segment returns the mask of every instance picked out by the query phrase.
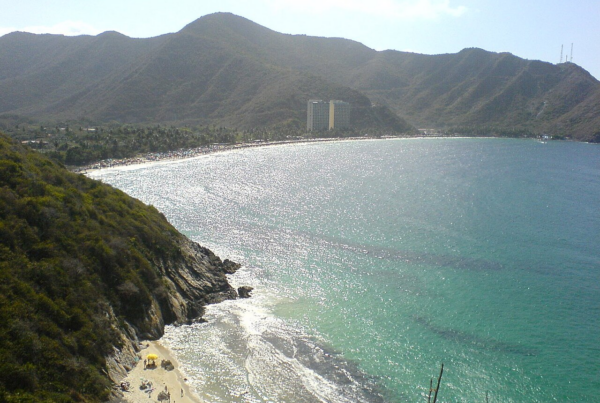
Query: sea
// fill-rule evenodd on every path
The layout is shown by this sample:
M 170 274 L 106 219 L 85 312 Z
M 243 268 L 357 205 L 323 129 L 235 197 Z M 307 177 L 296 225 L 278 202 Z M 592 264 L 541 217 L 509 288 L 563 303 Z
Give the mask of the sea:
M 600 402 L 600 146 L 585 143 L 486 138 L 417 138 L 305 143 L 232 150 L 189 159 L 93 171 L 88 175 L 118 188 L 160 210 L 177 229 L 219 255 L 244 265 L 229 280 L 234 286 L 253 286 L 253 297 L 209 306 L 203 323 L 166 328 L 162 342 L 175 353 L 191 385 L 205 402 L 428 402 L 437 394 L 437 402 Z

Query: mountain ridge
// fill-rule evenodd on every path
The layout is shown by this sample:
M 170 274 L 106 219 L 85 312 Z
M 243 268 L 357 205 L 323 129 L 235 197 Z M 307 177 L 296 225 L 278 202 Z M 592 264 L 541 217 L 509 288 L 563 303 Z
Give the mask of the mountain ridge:
M 581 140 L 593 139 L 600 126 L 600 82 L 574 63 L 553 64 L 519 58 L 507 52 L 497 53 L 469 47 L 455 54 L 427 55 L 390 50 L 376 51 L 358 42 L 340 38 L 323 38 L 279 33 L 231 13 L 216 13 L 195 19 L 178 32 L 151 38 L 130 38 L 114 32 L 96 36 L 68 37 L 12 33 L 0 38 L 0 113 L 39 119 L 90 119 L 98 122 L 212 124 L 244 128 L 288 126 L 303 129 L 306 116 L 306 101 L 311 98 L 358 100 L 354 124 L 364 128 L 380 124 L 370 105 L 377 105 L 389 119 L 383 126 L 396 131 L 411 131 L 411 126 L 447 129 L 462 127 L 520 129 L 572 137 Z M 15 52 L 21 54 L 15 58 L 8 57 Z

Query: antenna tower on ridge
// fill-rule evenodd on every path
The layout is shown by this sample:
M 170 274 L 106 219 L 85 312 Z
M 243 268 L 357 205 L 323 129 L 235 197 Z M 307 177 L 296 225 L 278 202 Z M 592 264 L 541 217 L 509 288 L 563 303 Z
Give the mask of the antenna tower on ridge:
M 559 62 L 559 64 L 562 63 L 563 59 L 563 49 L 564 45 L 561 45 L 561 52 Z
M 573 58 L 573 44 L 572 42 L 571 47 L 570 62 L 572 62 Z

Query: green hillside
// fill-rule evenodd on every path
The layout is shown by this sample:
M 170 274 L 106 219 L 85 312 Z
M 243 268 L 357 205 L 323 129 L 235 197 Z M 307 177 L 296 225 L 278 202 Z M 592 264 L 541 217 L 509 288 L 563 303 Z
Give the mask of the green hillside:
M 517 127 L 587 139 L 593 132 L 592 127 L 600 122 L 600 105 L 594 99 L 600 92 L 600 85 L 597 80 L 584 70 L 572 63 L 564 63 L 559 65 L 522 59 L 508 53 L 493 53 L 478 49 L 465 49 L 457 54 L 436 56 L 410 55 L 393 52 L 383 55 L 380 67 L 385 65 L 385 71 L 363 71 L 355 86 L 376 101 L 383 102 L 402 116 L 410 116 L 411 123 L 420 126 L 448 127 L 469 125 L 484 126 Z M 590 102 L 596 105 L 596 112 L 584 117 L 576 110 Z M 580 121 L 565 119 L 570 114 L 580 117 Z M 388 82 L 385 86 L 373 83 Z
M 415 127 L 449 129 L 460 127 L 475 131 L 493 127 L 505 130 L 522 130 L 592 140 L 600 125 L 600 82 L 574 63 L 553 64 L 519 58 L 509 53 L 494 53 L 472 47 L 455 54 L 427 55 L 393 51 L 376 51 L 356 42 L 344 39 L 281 34 L 233 14 L 217 13 L 199 18 L 178 32 L 153 38 L 133 39 L 111 31 L 97 36 L 68 37 L 14 33 L 0 37 L 0 123 L 31 119 L 46 124 L 58 121 L 105 123 L 217 125 L 241 129 L 258 129 L 282 127 L 301 129 L 305 128 L 306 100 L 314 98 L 345 100 L 353 104 L 353 124 L 356 129 L 370 128 L 401 132 L 410 131 Z
M 353 125 L 356 129 L 369 128 L 401 132 L 414 130 L 407 122 L 381 107 L 372 110 L 370 100 L 357 91 L 310 74 L 275 64 L 248 48 L 242 34 L 228 34 L 227 23 L 219 29 L 209 23 L 189 26 L 177 33 L 149 39 L 132 39 L 116 33 L 105 33 L 95 37 L 60 37 L 49 35 L 38 36 L 24 33 L 13 33 L 0 38 L 0 114 L 32 117 L 45 122 L 61 120 L 134 123 L 212 124 L 235 128 L 250 129 L 283 126 L 295 129 L 306 128 L 306 103 L 310 98 L 343 99 L 354 103 Z M 13 60 L 8 56 L 16 52 L 24 55 Z
M 218 299 L 214 295 L 234 296 L 224 275 L 237 267 L 229 261 L 223 262 L 209 251 L 193 244 L 174 229 L 158 211 L 107 185 L 70 172 L 36 152 L 27 149 L 0 134 L 0 357 L 0 402 L 36 402 L 101 401 L 108 396 L 111 384 L 106 373 L 106 357 L 130 339 L 160 337 L 165 323 L 191 319 L 202 313 L 202 304 Z M 178 270 L 189 270 L 185 284 L 178 276 Z M 195 276 L 202 286 L 186 288 Z M 205 261 L 205 268 L 195 261 Z

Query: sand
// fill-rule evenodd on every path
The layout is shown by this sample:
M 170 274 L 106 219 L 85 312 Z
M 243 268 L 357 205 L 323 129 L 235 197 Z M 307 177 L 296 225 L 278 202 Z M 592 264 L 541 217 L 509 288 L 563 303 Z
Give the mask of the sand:
M 223 145 L 213 145 L 188 149 L 184 149 L 172 151 L 148 153 L 129 158 L 117 159 L 109 159 L 95 162 L 87 165 L 69 167 L 74 172 L 78 172 L 86 174 L 99 170 L 124 166 L 135 166 L 148 164 L 163 161 L 170 161 L 187 159 L 214 153 L 245 148 L 251 148 L 291 144 L 328 142 L 341 141 L 364 140 L 372 139 L 375 137 L 364 136 L 359 137 L 329 138 L 313 138 L 294 140 L 269 141 Z M 383 136 L 379 138 L 396 138 L 400 136 Z
M 171 398 L 170 403 L 202 403 L 202 400 L 195 395 L 193 393 L 179 369 L 179 365 L 170 351 L 155 340 L 142 343 L 149 346 L 139 352 L 140 359 L 137 365 L 128 374 L 124 381 L 130 383 L 129 391 L 123 391 L 124 397 L 128 402 L 135 403 L 143 403 L 158 402 L 158 396 L 161 391 L 169 391 Z M 144 359 L 150 354 L 155 354 L 159 357 L 156 361 L 156 366 L 152 368 L 144 368 Z M 151 382 L 153 390 L 151 394 L 140 388 L 142 378 Z M 169 371 L 161 367 L 160 363 L 162 359 L 171 361 L 176 369 Z

